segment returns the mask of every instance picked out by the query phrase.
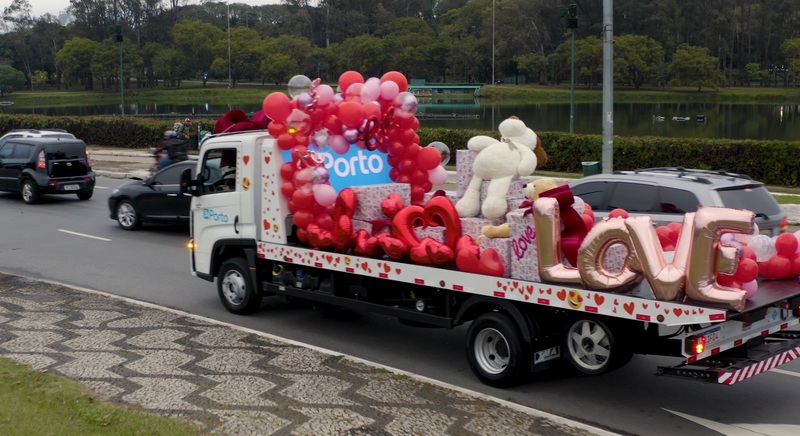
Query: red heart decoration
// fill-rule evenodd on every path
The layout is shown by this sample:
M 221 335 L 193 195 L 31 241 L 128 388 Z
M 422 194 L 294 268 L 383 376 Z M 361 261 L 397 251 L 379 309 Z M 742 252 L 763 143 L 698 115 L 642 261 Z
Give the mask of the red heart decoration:
M 264 159 L 266 164 L 269 164 L 271 160 L 271 157 L 270 156 L 266 156 Z
M 564 301 L 566 298 L 566 291 L 564 290 L 560 290 L 557 294 L 557 298 L 562 301 Z
M 356 210 L 357 202 L 355 192 L 350 188 L 345 188 L 340 191 L 335 203 L 334 210 L 334 216 L 347 216 L 352 218 Z
M 339 252 L 346 252 L 352 244 L 353 238 L 353 226 L 351 218 L 348 216 L 340 216 L 338 220 L 336 228 L 334 230 L 334 235 L 336 242 L 336 250 Z
M 482 253 L 481 254 L 478 266 L 478 273 L 486 275 L 497 276 L 505 276 L 505 266 L 496 249 L 492 248 L 489 248 Z M 502 288 L 506 291 L 506 285 Z
M 455 257 L 455 252 L 449 247 L 437 241 L 430 238 L 425 238 L 422 242 L 429 241 L 426 247 L 426 253 L 434 265 L 439 266 L 447 266 L 453 264 Z
M 632 315 L 633 313 L 634 307 L 634 303 L 627 303 L 623 304 L 623 307 L 627 313 Z
M 399 194 L 395 193 L 390 193 L 385 200 L 381 203 L 381 209 L 385 216 L 389 218 L 393 218 L 405 205 L 403 198 Z
M 377 237 L 370 237 L 369 232 L 361 228 L 356 234 L 353 243 L 352 253 L 356 255 L 370 257 L 378 257 L 384 253 L 378 243 Z
M 465 272 L 476 273 L 478 272 L 479 259 L 477 255 L 468 250 L 464 249 L 457 252 L 456 259 L 456 267 L 460 270 Z
M 479 246 L 470 235 L 463 235 L 457 241 L 455 249 L 456 253 L 466 250 L 471 254 L 477 257 L 481 248 Z
M 250 157 L 249 155 L 245 155 L 244 157 L 243 155 L 243 161 L 246 166 L 249 163 Z
M 605 297 L 601 295 L 597 294 L 594 295 L 594 299 L 595 303 L 599 306 L 602 305 L 605 299 Z
M 446 245 L 452 249 L 456 249 L 456 244 L 461 235 L 461 222 L 453 202 L 446 197 L 433 197 L 424 207 L 416 205 L 407 206 L 399 211 L 392 219 L 394 236 L 401 240 L 409 247 L 417 247 L 421 242 L 416 232 L 416 227 L 443 226 L 446 230 Z
M 319 227 L 315 224 L 310 224 L 307 228 L 308 241 L 313 246 L 322 249 L 331 249 L 336 246 L 336 241 L 335 241 L 332 233 Z
M 404 242 L 399 239 L 393 237 L 388 233 L 381 233 L 376 238 L 379 245 L 389 257 L 395 260 L 400 260 L 405 258 L 408 254 L 409 248 Z

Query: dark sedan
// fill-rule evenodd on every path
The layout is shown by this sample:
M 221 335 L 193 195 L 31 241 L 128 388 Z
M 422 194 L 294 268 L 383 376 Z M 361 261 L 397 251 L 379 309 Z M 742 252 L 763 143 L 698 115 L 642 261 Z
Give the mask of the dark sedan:
M 173 164 L 144 180 L 137 180 L 118 186 L 109 198 L 110 218 L 116 220 L 121 227 L 126 230 L 134 230 L 140 227 L 142 223 L 180 224 L 189 223 L 191 198 L 180 194 L 180 182 L 182 173 L 187 169 L 196 167 L 196 161 L 191 160 Z

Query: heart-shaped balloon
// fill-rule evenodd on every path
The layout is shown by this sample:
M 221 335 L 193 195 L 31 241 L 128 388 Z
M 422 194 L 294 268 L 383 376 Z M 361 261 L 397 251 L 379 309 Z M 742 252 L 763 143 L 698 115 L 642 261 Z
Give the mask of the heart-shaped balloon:
M 472 252 L 468 249 L 464 249 L 457 251 L 456 260 L 456 266 L 460 271 L 474 273 L 478 273 L 479 258 L 477 254 Z
M 389 218 L 393 218 L 405 205 L 403 198 L 399 194 L 395 193 L 390 193 L 387 198 L 382 201 L 381 205 L 381 209 L 385 216 Z
M 356 231 L 353 243 L 352 253 L 356 255 L 370 257 L 380 257 L 383 253 L 382 249 L 378 242 L 378 238 L 370 236 L 369 232 L 363 229 Z
M 401 240 L 409 247 L 416 247 L 421 243 L 416 231 L 416 227 L 440 226 L 445 227 L 445 244 L 452 249 L 455 249 L 457 240 L 461 235 L 461 222 L 453 202 L 446 197 L 433 197 L 425 206 L 413 205 L 405 207 L 398 212 L 393 218 L 393 230 L 395 237 Z
M 437 266 L 447 266 L 452 265 L 455 260 L 455 253 L 453 249 L 437 241 L 430 238 L 424 238 L 423 242 L 427 240 L 430 241 L 425 247 L 428 256 L 433 264 Z
M 487 249 L 481 253 L 478 265 L 478 273 L 484 275 L 499 276 L 501 277 L 505 275 L 505 266 L 496 249 L 492 248 Z
M 334 240 L 335 238 L 336 251 L 344 253 L 350 248 L 353 240 L 353 227 L 351 217 L 342 214 L 336 221 L 336 226 L 333 232 Z
M 377 236 L 378 244 L 386 254 L 386 255 L 395 260 L 402 260 L 408 255 L 409 247 L 401 240 L 393 237 L 388 233 L 382 233 Z
M 457 241 L 455 249 L 455 253 L 461 253 L 462 251 L 466 251 L 477 259 L 480 250 L 479 246 L 470 235 L 462 235 Z
M 355 212 L 357 203 L 355 192 L 350 188 L 345 188 L 340 191 L 335 203 L 334 210 L 334 216 L 347 216 L 352 218 Z
M 309 244 L 320 249 L 331 249 L 336 246 L 336 242 L 331 232 L 323 229 L 316 224 L 313 223 L 308 225 L 306 230 Z

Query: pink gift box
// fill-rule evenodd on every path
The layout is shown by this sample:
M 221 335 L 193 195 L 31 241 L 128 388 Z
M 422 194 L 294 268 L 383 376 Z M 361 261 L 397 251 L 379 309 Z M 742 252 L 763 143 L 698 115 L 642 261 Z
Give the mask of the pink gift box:
M 444 191 L 445 196 L 449 199 L 455 204 L 458 200 L 459 198 L 455 191 Z M 424 195 L 424 202 L 426 203 L 432 198 L 435 193 L 435 191 L 431 191 L 433 192 L 429 192 Z
M 463 196 L 472 178 L 473 174 L 472 166 L 475 158 L 479 152 L 466 149 L 461 149 L 456 151 L 456 176 L 457 194 L 458 198 Z
M 511 272 L 512 246 L 512 238 L 496 238 L 480 237 L 480 249 L 481 253 L 489 248 L 493 248 L 497 251 L 505 266 L 505 272 L 504 277 L 509 277 Z
M 381 203 L 392 193 L 398 193 L 403 199 L 405 205 L 410 205 L 410 185 L 403 183 L 390 183 L 383 184 L 356 186 L 350 188 L 355 192 L 357 203 L 353 219 L 368 221 L 387 218 L 383 213 L 381 209 Z
M 374 222 L 352 219 L 353 234 L 362 229 L 367 231 L 369 235 L 375 235 L 386 232 L 391 232 L 392 230 L 391 222 L 387 219 Z
M 492 225 L 500 225 L 505 221 L 501 219 L 492 220 L 485 218 L 480 218 L 474 217 L 472 218 L 461 218 L 462 235 L 467 235 L 472 236 L 473 239 L 477 240 L 482 234 L 482 230 L 483 226 Z
M 510 276 L 521 280 L 540 281 L 540 277 L 538 269 L 538 255 L 536 247 L 536 232 L 532 213 L 525 215 L 523 210 L 516 210 L 509 213 L 507 217 L 509 224 L 511 236 L 511 259 Z
M 416 228 L 415 232 L 420 241 L 425 238 L 429 237 L 439 242 L 444 243 L 446 238 L 446 228 L 438 226 L 425 228 L 419 227 Z

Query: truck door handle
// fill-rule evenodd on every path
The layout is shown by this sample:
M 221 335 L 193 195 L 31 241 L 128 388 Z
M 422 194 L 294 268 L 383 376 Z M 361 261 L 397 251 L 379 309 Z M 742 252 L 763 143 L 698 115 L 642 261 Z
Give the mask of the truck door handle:
M 239 220 L 238 214 L 234 220 L 234 230 L 236 234 L 239 234 L 238 226 Z

